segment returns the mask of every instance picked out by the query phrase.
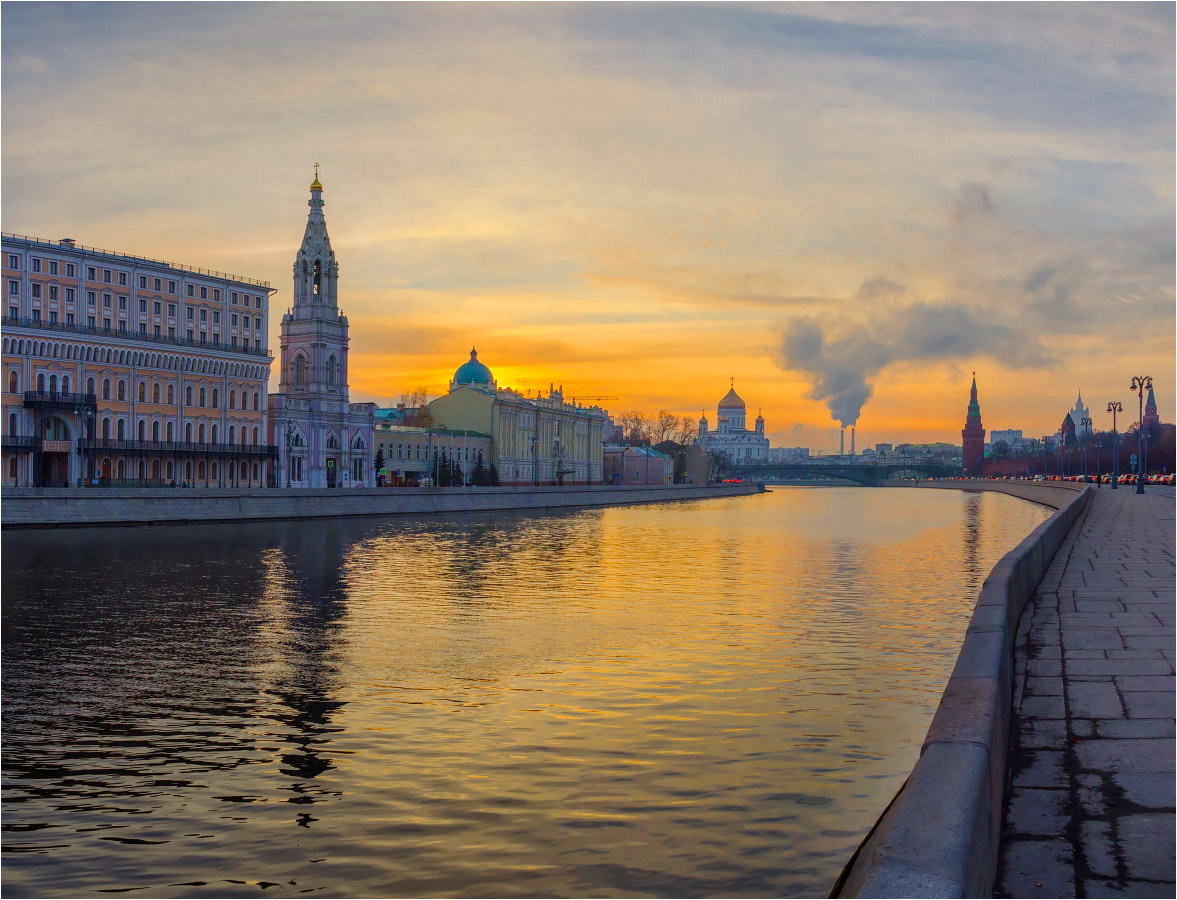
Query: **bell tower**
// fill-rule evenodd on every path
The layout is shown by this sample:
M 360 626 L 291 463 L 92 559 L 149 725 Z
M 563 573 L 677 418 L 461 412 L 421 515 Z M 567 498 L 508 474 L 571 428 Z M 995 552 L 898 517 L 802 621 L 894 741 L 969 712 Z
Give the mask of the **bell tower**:
M 983 471 L 985 430 L 982 426 L 974 371 L 971 392 L 971 398 L 967 413 L 965 427 L 962 431 L 962 459 L 964 474 L 971 477 L 980 477 Z

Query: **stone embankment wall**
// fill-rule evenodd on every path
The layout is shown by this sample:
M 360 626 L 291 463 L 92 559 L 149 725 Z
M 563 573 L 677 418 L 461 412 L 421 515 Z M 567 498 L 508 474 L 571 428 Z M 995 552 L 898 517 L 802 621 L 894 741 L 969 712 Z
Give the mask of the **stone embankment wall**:
M 831 895 L 841 897 L 911 898 L 992 897 L 1003 814 L 1016 633 L 1020 616 L 1068 532 L 1087 507 L 1093 485 L 1064 482 L 955 481 L 919 482 L 918 488 L 998 491 L 1055 508 L 1056 512 L 996 564 L 984 583 L 955 666 L 921 749 L 921 756 L 908 779 L 848 865 Z
M 317 489 L 221 489 L 117 488 L 6 488 L 0 496 L 0 523 L 4 528 L 100 525 L 123 525 L 331 517 L 412 515 L 445 513 L 585 507 L 739 496 L 762 492 L 761 485 L 744 483 L 714 485 L 530 487 L 475 488 Z

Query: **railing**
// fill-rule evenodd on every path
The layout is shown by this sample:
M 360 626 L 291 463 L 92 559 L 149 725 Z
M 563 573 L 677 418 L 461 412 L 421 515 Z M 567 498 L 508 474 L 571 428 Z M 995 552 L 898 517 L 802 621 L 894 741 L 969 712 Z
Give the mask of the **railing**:
M 91 393 L 73 393 L 53 391 L 25 391 L 24 396 L 24 405 L 30 405 L 45 404 L 67 406 L 96 406 L 96 395 Z
M 179 455 L 238 455 L 268 457 L 278 457 L 278 449 L 277 445 L 247 445 L 216 443 L 116 439 L 91 437 L 86 439 L 86 453 L 91 454 L 101 452 L 148 452 Z
M 43 319 L 19 318 L 10 316 L 2 320 L 4 326 L 30 327 L 44 330 L 65 332 L 129 340 L 145 341 L 183 347 L 189 347 L 258 356 L 268 356 L 267 348 L 253 348 L 246 345 L 234 346 L 223 342 L 183 338 L 118 330 L 74 323 L 52 322 Z
M 42 442 L 41 437 L 22 435 L 4 435 L 0 441 L 2 444 L 2 449 L 6 451 L 35 451 L 40 450 Z
M 271 288 L 269 282 L 181 264 L 92 247 L 72 242 L 68 243 L 12 233 L 4 232 L 0 236 L 5 240 L 15 240 L 61 250 L 80 250 L 85 252 L 138 263 L 144 263 L 216 278 L 243 284 L 248 284 L 267 289 Z

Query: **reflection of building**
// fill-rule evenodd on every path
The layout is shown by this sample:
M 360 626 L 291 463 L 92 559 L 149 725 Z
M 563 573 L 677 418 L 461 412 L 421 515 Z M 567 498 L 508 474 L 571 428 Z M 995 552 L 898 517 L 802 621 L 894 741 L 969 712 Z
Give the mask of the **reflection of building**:
M 984 457 L 985 430 L 982 425 L 978 399 L 975 372 L 971 388 L 971 396 L 966 418 L 966 425 L 962 432 L 962 464 L 965 475 L 974 476 L 981 476 L 983 467 Z
M 607 445 L 604 449 L 605 482 L 611 484 L 669 484 L 673 482 L 674 463 L 670 456 L 650 447 L 621 445 Z
M 310 187 L 309 213 L 302 243 L 294 263 L 293 307 L 281 318 L 281 364 L 278 393 L 269 397 L 271 442 L 279 447 L 278 486 L 327 487 L 375 484 L 372 467 L 375 403 L 348 403 L 348 321 L 338 308 L 338 269 L 323 216 L 322 186 L 317 175 Z
M 744 401 L 734 392 L 734 378 L 732 386 L 718 404 L 716 429 L 709 431 L 709 424 L 705 416 L 701 417 L 699 424 L 698 441 L 710 454 L 724 456 L 734 464 L 769 461 L 769 442 L 764 433 L 765 424 L 762 416 L 758 415 L 755 421 L 755 431 L 746 430 L 746 409 Z
M 67 239 L 58 241 L 5 235 L 3 239 L 3 290 L 6 301 L 3 338 L 4 476 L 9 484 L 58 486 L 94 478 L 141 483 L 225 486 L 266 484 L 272 450 L 266 446 L 267 412 L 264 397 L 270 360 L 266 346 L 268 283 L 112 252 L 82 247 Z
M 472 348 L 469 359 L 456 370 L 448 393 L 429 404 L 430 418 L 438 427 L 460 432 L 467 431 L 490 435 L 493 449 L 487 464 L 494 462 L 501 484 L 547 484 L 600 483 L 602 479 L 602 444 L 607 415 L 599 406 L 586 407 L 563 399 L 563 391 L 552 386 L 546 396 L 539 393 L 532 399 L 512 390 L 498 387 L 489 369 L 477 359 L 477 351 Z

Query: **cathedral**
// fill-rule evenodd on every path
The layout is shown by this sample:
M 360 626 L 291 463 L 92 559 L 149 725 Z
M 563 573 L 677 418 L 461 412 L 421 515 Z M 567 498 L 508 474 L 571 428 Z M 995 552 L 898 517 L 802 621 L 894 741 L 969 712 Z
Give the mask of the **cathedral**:
M 280 338 L 281 358 L 278 393 L 268 396 L 270 443 L 278 447 L 277 486 L 323 488 L 375 485 L 371 462 L 375 433 L 375 403 L 349 403 L 348 388 L 348 320 L 338 308 L 338 267 L 327 232 L 323 210 L 324 202 L 316 165 L 315 178 L 310 187 L 309 213 L 302 242 L 294 263 L 293 307 L 282 317 Z
M 710 453 L 727 457 L 732 463 L 769 462 L 769 441 L 765 434 L 765 423 L 761 414 L 757 416 L 753 432 L 746 429 L 746 406 L 734 389 L 734 378 L 731 387 L 718 404 L 716 429 L 711 432 L 706 415 L 702 416 L 699 423 L 698 444 Z

